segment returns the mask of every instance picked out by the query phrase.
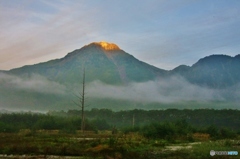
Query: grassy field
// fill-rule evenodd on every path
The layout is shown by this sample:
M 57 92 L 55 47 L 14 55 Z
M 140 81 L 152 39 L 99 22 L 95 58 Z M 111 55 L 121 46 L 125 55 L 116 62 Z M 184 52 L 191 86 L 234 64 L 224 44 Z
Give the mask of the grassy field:
M 210 150 L 221 151 L 236 151 L 240 152 L 240 138 L 228 140 L 218 140 L 212 141 L 207 134 L 194 134 L 191 142 L 189 141 L 178 139 L 172 141 L 147 139 L 137 133 L 130 133 L 126 134 L 119 132 L 118 134 L 112 135 L 110 131 L 104 131 L 96 133 L 91 131 L 85 132 L 85 135 L 79 132 L 72 134 L 66 133 L 56 130 L 49 131 L 45 130 L 32 131 L 30 130 L 23 130 L 17 133 L 0 133 L 0 158 L 57 158 L 102 159 L 157 159 L 161 158 L 174 159 L 202 159 L 209 158 L 214 159 L 219 158 L 223 159 L 232 158 L 240 158 L 240 156 L 210 156 Z

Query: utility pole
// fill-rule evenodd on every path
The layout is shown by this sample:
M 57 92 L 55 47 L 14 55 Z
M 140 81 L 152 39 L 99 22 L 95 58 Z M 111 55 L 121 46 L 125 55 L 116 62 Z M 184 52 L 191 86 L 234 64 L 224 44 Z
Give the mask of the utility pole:
M 134 128 L 135 122 L 135 115 L 133 113 L 132 124 L 132 128 Z

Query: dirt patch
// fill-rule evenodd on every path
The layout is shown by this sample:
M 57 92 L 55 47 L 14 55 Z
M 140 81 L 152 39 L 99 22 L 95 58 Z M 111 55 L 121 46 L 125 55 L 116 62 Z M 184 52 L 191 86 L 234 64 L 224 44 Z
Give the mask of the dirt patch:
M 191 143 L 184 145 L 175 145 L 167 146 L 166 145 L 165 150 L 176 151 L 182 149 L 191 149 L 192 147 L 192 145 L 201 144 L 201 142 L 194 142 L 196 143 Z
M 48 156 L 40 155 L 12 155 L 0 154 L 0 158 L 3 159 L 84 159 L 84 157 L 74 156 L 62 156 L 46 155 Z

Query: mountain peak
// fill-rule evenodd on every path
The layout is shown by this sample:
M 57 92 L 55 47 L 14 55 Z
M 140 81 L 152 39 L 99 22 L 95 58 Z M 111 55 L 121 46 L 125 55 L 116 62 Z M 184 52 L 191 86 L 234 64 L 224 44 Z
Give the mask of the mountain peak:
M 112 43 L 104 42 L 106 41 L 103 41 L 99 42 L 94 42 L 88 45 L 95 44 L 93 45 L 98 45 L 99 46 L 105 50 L 120 50 L 120 49 L 116 44 Z

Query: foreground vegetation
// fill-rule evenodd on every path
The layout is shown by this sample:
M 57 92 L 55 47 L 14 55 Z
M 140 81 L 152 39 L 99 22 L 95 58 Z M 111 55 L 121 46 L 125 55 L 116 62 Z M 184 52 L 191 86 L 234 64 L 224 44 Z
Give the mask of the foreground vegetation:
M 212 141 L 208 139 L 204 139 L 199 136 L 194 137 L 195 142 L 191 141 L 178 140 L 170 141 L 162 139 L 150 139 L 136 133 L 122 134 L 112 135 L 107 132 L 102 132 L 102 134 L 94 134 L 93 132 L 89 132 L 83 137 L 81 133 L 71 134 L 67 134 L 56 131 L 38 131 L 33 133 L 27 130 L 25 130 L 18 133 L 0 133 L 0 154 L 6 154 L 1 156 L 3 158 L 9 156 L 18 156 L 18 158 L 29 156 L 32 158 L 47 158 L 51 155 L 60 156 L 71 156 L 75 158 L 82 158 L 91 159 L 95 158 L 102 159 L 108 158 L 109 159 L 115 158 L 116 159 L 156 159 L 161 158 L 182 159 L 199 158 L 203 159 L 208 158 L 230 158 L 231 156 L 217 156 L 211 157 L 209 154 L 210 150 L 221 151 L 236 151 L 240 152 L 240 142 L 239 138 L 232 140 L 228 139 Z M 232 156 L 232 158 L 236 157 L 238 156 Z
M 240 152 L 240 137 L 239 128 L 234 124 L 238 124 L 239 116 L 232 122 L 228 124 L 224 124 L 224 119 L 233 117 L 239 113 L 238 111 L 224 110 L 219 111 L 213 110 L 201 110 L 195 112 L 195 118 L 202 118 L 203 114 L 208 111 L 208 114 L 215 115 L 215 119 L 222 117 L 218 122 L 223 124 L 221 125 L 211 122 L 212 116 L 208 118 L 208 123 L 202 124 L 206 121 L 199 120 L 198 126 L 193 122 L 189 122 L 190 114 L 186 115 L 190 111 L 170 110 L 170 115 L 167 113 L 165 120 L 151 120 L 142 124 L 135 123 L 135 120 L 147 120 L 150 117 L 144 118 L 149 111 L 143 111 L 142 118 L 140 119 L 135 112 L 143 110 L 135 110 L 133 117 L 131 112 L 113 112 L 111 113 L 119 116 L 110 116 L 113 120 L 108 120 L 109 117 L 105 113 L 104 118 L 96 114 L 102 111 L 111 112 L 108 110 L 92 110 L 86 113 L 89 117 L 86 121 L 84 134 L 80 131 L 81 125 L 81 120 L 79 116 L 73 114 L 79 111 L 47 113 L 49 114 L 23 113 L 0 114 L 0 149 L 1 159 L 10 155 L 28 155 L 32 158 L 48 158 L 49 155 L 64 156 L 71 156 L 77 158 L 99 158 L 132 159 L 136 158 L 141 159 L 167 158 L 171 159 L 200 158 L 235 158 L 240 156 L 215 156 L 213 157 L 209 155 L 210 150 L 221 151 L 236 151 Z M 114 119 L 119 117 L 124 116 L 124 122 L 128 119 L 126 113 L 129 113 L 129 121 L 124 125 L 119 121 L 114 123 Z M 176 118 L 179 112 L 188 117 Z M 95 118 L 90 116 L 91 111 L 95 111 Z M 158 116 L 152 112 L 151 117 Z M 161 112 L 157 115 L 161 117 Z M 171 117 L 174 117 L 174 121 Z

